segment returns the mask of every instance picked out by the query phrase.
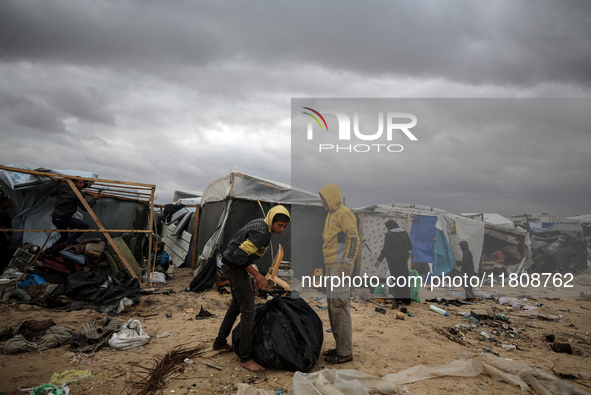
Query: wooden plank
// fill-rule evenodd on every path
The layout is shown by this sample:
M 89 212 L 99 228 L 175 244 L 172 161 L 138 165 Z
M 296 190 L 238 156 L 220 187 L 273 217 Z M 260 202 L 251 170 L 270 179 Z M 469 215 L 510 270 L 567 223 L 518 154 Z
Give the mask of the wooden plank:
M 0 229 L 0 231 L 9 232 L 43 232 L 54 231 L 57 229 Z M 151 230 L 117 229 L 109 229 L 108 232 L 129 233 L 149 233 Z M 59 232 L 82 232 L 80 233 L 98 232 L 98 229 L 64 229 Z
M 73 176 L 66 175 L 54 173 L 42 172 L 24 169 L 14 168 L 0 165 L 0 169 L 13 172 L 19 173 L 30 174 L 57 180 L 62 179 L 81 179 L 93 182 L 106 182 L 114 184 L 132 185 L 140 187 L 152 188 L 155 185 L 150 184 L 134 183 L 121 181 L 100 179 L 88 178 Z
M 137 276 L 124 256 L 121 251 L 115 243 L 110 235 L 106 230 L 86 200 L 70 178 L 66 178 L 66 181 L 75 193 L 80 200 L 99 228 L 99 231 L 101 231 L 113 248 L 127 269 L 130 274 L 139 281 L 140 285 L 142 285 L 142 281 Z
M 152 261 L 152 255 L 155 251 L 156 247 L 153 243 L 153 235 L 155 232 L 155 227 L 154 216 L 155 216 L 153 204 L 154 199 L 154 189 L 152 189 L 151 194 L 151 201 L 150 199 L 151 207 L 150 205 L 149 227 L 150 231 L 148 243 L 148 251 L 147 266 L 146 279 L 148 284 L 152 284 L 152 277 L 153 269 L 156 265 Z M 158 242 L 158 240 L 155 241 Z

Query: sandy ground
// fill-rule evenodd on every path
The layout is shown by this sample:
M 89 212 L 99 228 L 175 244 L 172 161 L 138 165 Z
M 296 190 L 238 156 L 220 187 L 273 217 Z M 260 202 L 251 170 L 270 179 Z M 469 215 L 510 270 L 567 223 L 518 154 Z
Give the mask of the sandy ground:
M 498 297 L 513 293 L 517 297 L 523 290 L 497 290 L 493 298 L 480 300 L 473 304 L 443 307 L 451 314 L 447 317 L 430 311 L 427 300 L 443 296 L 462 295 L 461 289 L 421 290 L 421 303 L 413 303 L 406 308 L 412 315 L 401 321 L 387 304 L 384 314 L 376 311 L 378 304 L 359 298 L 352 300 L 353 312 L 355 361 L 346 364 L 332 365 L 320 359 L 312 371 L 326 369 L 353 369 L 379 377 L 420 365 L 430 367 L 439 366 L 458 359 L 464 350 L 474 357 L 489 352 L 547 371 L 586 391 L 591 391 L 591 321 L 591 299 L 581 297 L 580 291 L 589 295 L 591 272 L 576 277 L 578 288 L 566 296 L 557 297 L 555 291 L 549 289 L 546 296 L 527 300 L 527 304 L 537 306 L 538 310 L 525 312 L 498 303 Z M 181 363 L 182 371 L 168 378 L 161 393 L 235 394 L 239 383 L 247 383 L 253 388 L 272 390 L 292 388 L 293 372 L 270 370 L 255 374 L 240 367 L 238 358 L 234 352 L 215 353 L 210 349 L 230 296 L 211 291 L 200 294 L 184 291 L 192 277 L 190 269 L 177 269 L 172 280 L 155 288 L 167 292 L 140 296 L 140 302 L 116 316 L 122 322 L 137 317 L 151 339 L 145 346 L 122 352 L 106 347 L 93 354 L 72 353 L 67 346 L 40 352 L 32 352 L 15 355 L 0 355 L 0 393 L 11 394 L 24 393 L 19 390 L 48 383 L 52 374 L 72 370 L 92 369 L 92 377 L 68 383 L 71 394 L 135 394 L 141 392 L 130 384 L 130 380 L 138 370 L 136 364 L 151 366 L 175 347 L 189 347 L 204 346 L 206 351 L 191 360 L 195 363 Z M 437 394 L 461 391 L 468 394 L 494 394 L 523 393 L 518 386 L 493 380 L 490 376 L 482 374 L 475 377 L 440 377 L 405 385 L 409 394 Z M 77 332 L 84 323 L 101 318 L 101 314 L 92 310 L 57 312 L 29 304 L 6 302 L 0 305 L 2 328 L 14 326 L 25 320 L 52 320 Z M 501 313 L 510 318 L 509 330 L 498 326 L 472 326 L 460 313 L 474 310 L 485 311 L 494 314 Z M 312 289 L 302 296 L 316 310 L 327 330 L 329 326 L 326 305 L 316 298 L 323 295 Z M 574 354 L 555 353 L 545 339 L 545 335 L 554 335 L 557 342 L 570 344 Z M 198 320 L 194 318 L 202 306 L 216 317 Z M 332 335 L 325 331 L 323 350 L 335 347 Z M 479 333 L 499 329 L 500 335 L 487 339 Z M 503 349 L 502 344 L 515 344 L 519 349 Z M 482 295 L 490 294 L 490 287 L 476 290 Z M 547 320 L 535 316 L 536 312 L 556 320 Z M 158 337 L 166 332 L 171 334 L 166 337 Z M 490 321 L 499 326 L 501 321 Z M 508 337 L 512 331 L 516 337 Z

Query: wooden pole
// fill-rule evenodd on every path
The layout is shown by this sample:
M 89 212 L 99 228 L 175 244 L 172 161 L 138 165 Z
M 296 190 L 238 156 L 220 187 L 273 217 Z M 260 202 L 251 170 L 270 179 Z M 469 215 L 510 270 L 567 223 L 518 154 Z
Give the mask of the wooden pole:
M 153 236 L 156 225 L 155 221 L 154 206 L 154 187 L 151 191 L 150 204 L 150 220 L 149 229 L 153 230 L 149 234 L 149 251 L 148 255 L 147 278 L 147 283 L 152 285 L 152 266 L 156 267 L 156 254 L 154 254 L 154 265 L 152 265 L 152 252 Z M 157 237 L 157 242 L 159 241 Z
M 143 285 L 141 279 L 139 279 L 118 247 L 114 242 L 112 238 L 93 211 L 86 200 L 70 178 L 66 178 L 66 181 L 78 197 L 99 228 L 99 232 L 100 230 L 106 238 L 111 246 L 117 254 L 126 268 L 128 270 L 132 277 L 137 278 L 141 285 Z

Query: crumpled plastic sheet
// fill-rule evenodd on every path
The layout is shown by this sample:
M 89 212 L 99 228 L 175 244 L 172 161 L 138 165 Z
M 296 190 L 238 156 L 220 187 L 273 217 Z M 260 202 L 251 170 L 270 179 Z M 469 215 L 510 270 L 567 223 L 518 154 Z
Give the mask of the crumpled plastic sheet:
M 488 354 L 484 354 L 476 358 L 468 358 L 467 353 L 463 352 L 461 358 L 446 364 L 436 367 L 426 367 L 419 365 L 406 370 L 379 378 L 353 369 L 344 369 L 338 370 L 330 369 L 309 373 L 295 372 L 293 379 L 293 388 L 288 391 L 287 395 L 366 395 L 378 393 L 387 394 L 403 393 L 407 390 L 403 386 L 409 383 L 445 376 L 474 377 L 483 374 L 487 375 L 496 380 L 502 381 L 518 387 L 523 391 L 531 391 L 538 394 L 587 395 L 591 394 L 541 369 L 531 367 L 522 363 L 505 359 Z M 238 390 L 236 395 L 274 395 L 276 391 L 256 389 L 246 384 L 238 384 Z
M 70 382 L 86 378 L 92 377 L 92 372 L 90 368 L 85 370 L 68 370 L 61 373 L 54 373 L 50 379 L 48 384 L 51 384 L 62 387 L 66 384 Z

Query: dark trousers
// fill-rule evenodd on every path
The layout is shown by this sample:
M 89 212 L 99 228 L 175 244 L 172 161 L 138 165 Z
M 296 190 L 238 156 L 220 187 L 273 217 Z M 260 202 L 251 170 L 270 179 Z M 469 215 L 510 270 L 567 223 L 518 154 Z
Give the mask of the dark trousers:
M 468 285 L 463 287 L 465 292 L 465 298 L 468 299 L 472 299 L 476 298 L 476 297 L 472 289 L 472 286 Z
M 9 243 L 5 238 L 5 233 L 0 233 L 0 276 L 4 271 L 4 270 L 8 265 L 9 264 L 11 259 L 12 259 L 12 255 Z
M 72 217 L 64 219 L 52 218 L 52 223 L 58 230 L 63 229 L 89 229 L 89 225 L 83 221 Z M 60 232 L 60 238 L 52 245 L 55 245 L 63 243 L 70 244 L 76 241 L 84 232 Z
M 407 264 L 408 258 L 402 258 L 396 259 L 393 257 L 391 257 L 392 263 L 388 262 L 389 271 L 391 276 L 396 279 L 399 277 L 403 277 L 405 281 L 399 280 L 401 284 L 405 284 L 404 286 L 400 287 L 396 285 L 390 288 L 390 292 L 393 294 L 395 301 L 400 301 L 404 303 L 411 303 L 411 293 L 409 276 L 409 272 Z
M 227 344 L 227 338 L 230 334 L 237 318 L 240 314 L 240 339 L 238 353 L 241 363 L 249 362 L 252 358 L 252 334 L 254 325 L 255 313 L 255 296 L 249 278 L 248 273 L 243 268 L 232 268 L 225 265 L 222 268 L 224 276 L 229 280 L 232 297 L 232 301 L 226 312 L 225 316 L 219 329 L 217 337 L 214 343 L 214 347 L 221 347 Z

